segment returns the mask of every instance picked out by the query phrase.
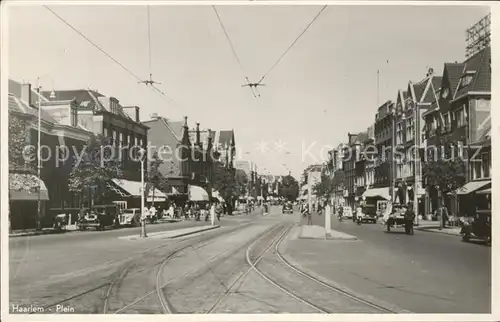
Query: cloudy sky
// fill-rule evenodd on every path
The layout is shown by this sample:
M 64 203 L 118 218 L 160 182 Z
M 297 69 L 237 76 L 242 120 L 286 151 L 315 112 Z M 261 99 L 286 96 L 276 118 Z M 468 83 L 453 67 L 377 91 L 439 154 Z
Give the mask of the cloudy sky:
M 465 30 L 489 12 L 489 8 L 476 6 L 329 6 L 286 56 L 265 78 L 266 87 L 259 88 L 260 98 L 255 99 L 249 89 L 241 87 L 245 75 L 252 81 L 259 80 L 320 10 L 322 6 L 281 5 L 221 6 L 217 8 L 245 71 L 240 70 L 212 6 L 163 6 L 151 6 L 151 50 L 153 78 L 162 83 L 159 88 L 171 98 L 166 98 L 142 84 L 42 6 L 9 6 L 9 77 L 15 80 L 35 82 L 39 75 L 44 89 L 63 89 L 92 88 L 106 95 L 118 98 L 123 105 L 139 105 L 143 121 L 154 112 L 175 121 L 187 115 L 191 126 L 198 120 L 203 128 L 215 130 L 234 129 L 241 155 L 257 163 L 259 168 L 279 175 L 289 171 L 298 176 L 303 168 L 326 157 L 326 151 L 347 139 L 347 133 L 361 132 L 372 124 L 377 106 L 377 69 L 380 69 L 380 103 L 388 99 L 395 100 L 397 89 L 406 87 L 409 80 L 420 81 L 431 66 L 440 76 L 444 62 L 464 61 Z M 139 77 L 147 78 L 149 74 L 148 23 L 146 6 L 50 6 L 54 11 Z

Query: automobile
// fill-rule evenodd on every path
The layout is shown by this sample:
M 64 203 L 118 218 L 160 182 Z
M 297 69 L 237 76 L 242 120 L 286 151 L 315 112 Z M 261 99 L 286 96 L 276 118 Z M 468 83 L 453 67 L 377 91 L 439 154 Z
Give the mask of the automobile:
M 119 215 L 119 222 L 121 226 L 140 226 L 140 221 L 141 217 L 140 212 L 140 208 L 131 208 L 129 209 L 125 209 L 122 214 Z
M 283 204 L 282 210 L 282 214 L 287 214 L 285 213 L 293 214 L 294 210 L 293 209 L 293 204 L 289 202 L 287 202 Z
M 352 211 L 351 207 L 347 207 L 349 206 L 343 208 L 343 218 L 352 219 L 353 217 Z
M 119 226 L 118 215 L 118 207 L 115 205 L 97 205 L 99 206 L 94 206 L 93 210 L 87 211 L 83 217 L 79 219 L 77 224 L 79 230 L 86 230 L 89 228 L 95 228 L 95 230 L 103 230 L 109 227 L 116 228 Z

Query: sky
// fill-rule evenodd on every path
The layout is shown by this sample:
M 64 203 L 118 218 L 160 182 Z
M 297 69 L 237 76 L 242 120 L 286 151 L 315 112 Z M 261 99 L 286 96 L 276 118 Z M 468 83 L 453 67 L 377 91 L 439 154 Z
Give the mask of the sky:
M 42 6 L 8 6 L 9 78 L 35 84 L 38 76 L 44 90 L 81 89 L 92 88 L 107 96 L 116 97 L 122 105 L 138 105 L 141 109 L 141 120 L 147 120 L 153 112 L 174 121 L 188 115 L 189 126 L 199 122 L 201 128 L 216 130 L 234 129 L 239 158 L 254 161 L 260 173 L 285 174 L 290 171 L 297 178 L 308 165 L 323 162 L 327 157 L 327 151 L 347 140 L 347 134 L 364 131 L 373 124 L 377 107 L 387 100 L 396 100 L 397 89 L 406 89 L 409 80 L 420 81 L 431 66 L 441 76 L 444 62 L 464 61 L 466 30 L 490 11 L 486 6 L 328 6 L 317 20 L 265 79 L 266 87 L 259 87 L 260 97 L 255 99 L 248 87 L 241 87 L 247 77 L 255 83 L 267 72 L 319 11 L 322 6 L 286 5 L 255 5 L 250 6 L 218 6 L 217 9 L 244 69 L 239 66 L 212 7 L 208 5 L 190 6 L 156 5 L 150 7 L 151 35 L 151 69 L 149 68 L 148 13 L 146 6 L 51 6 L 53 10 L 141 79 L 148 79 L 150 71 L 167 98 L 141 83 Z M 377 96 L 377 70 L 379 70 L 379 90 Z

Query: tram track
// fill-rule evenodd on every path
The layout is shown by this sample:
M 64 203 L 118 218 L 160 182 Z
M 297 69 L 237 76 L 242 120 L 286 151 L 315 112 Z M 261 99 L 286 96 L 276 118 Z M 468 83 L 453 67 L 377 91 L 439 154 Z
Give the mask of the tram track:
M 152 247 L 142 251 L 126 261 L 120 260 L 109 263 L 108 267 L 115 264 L 120 266 L 114 272 L 107 277 L 101 278 L 105 281 L 84 291 L 68 296 L 48 304 L 40 305 L 44 312 L 51 313 L 58 306 L 84 297 L 100 290 L 103 290 L 103 295 L 100 296 L 101 308 L 94 308 L 91 313 L 110 314 L 109 303 L 110 297 L 113 295 L 116 288 L 127 276 L 138 274 L 149 268 L 144 267 L 136 270 L 131 274 L 130 272 L 141 260 L 146 261 L 145 256 L 150 255 L 155 256 L 154 251 L 161 251 L 167 247 L 172 246 L 171 244 L 163 244 L 158 246 Z M 251 225 L 253 223 L 244 223 L 230 229 L 205 235 L 197 235 L 179 241 L 175 241 L 174 249 L 170 250 L 168 258 L 172 257 L 188 248 L 196 246 L 202 247 L 216 241 L 218 238 L 230 235 L 236 233 L 242 229 Z M 165 261 L 165 257 L 160 254 L 161 260 L 153 263 L 153 266 L 160 265 Z M 34 314 L 37 312 L 33 312 L 29 314 Z

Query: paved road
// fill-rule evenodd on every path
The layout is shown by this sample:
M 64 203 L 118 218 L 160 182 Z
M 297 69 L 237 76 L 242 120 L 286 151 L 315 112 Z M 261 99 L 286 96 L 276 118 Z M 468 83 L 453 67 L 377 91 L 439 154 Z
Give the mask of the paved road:
M 369 224 L 357 225 L 350 220 L 339 221 L 332 215 L 332 229 L 344 232 L 358 237 L 359 241 L 352 242 L 295 240 L 290 243 L 291 254 L 303 260 L 307 266 L 334 281 L 344 284 L 355 291 L 379 298 L 413 312 L 426 313 L 488 313 L 491 309 L 491 248 L 483 245 L 461 242 L 460 237 L 420 231 L 411 236 L 395 231 L 387 233 L 381 224 Z M 324 215 L 313 214 L 313 224 L 324 226 Z M 308 223 L 303 218 L 301 224 Z
M 81 280 L 81 284 L 85 284 L 85 277 L 104 270 L 110 270 L 135 254 L 140 253 L 147 249 L 176 243 L 172 240 L 153 239 L 130 241 L 117 238 L 122 236 L 139 234 L 140 228 L 126 228 L 117 230 L 76 232 L 64 234 L 35 236 L 31 237 L 17 237 L 9 239 L 9 276 L 11 301 L 19 301 L 23 299 L 36 298 L 35 293 L 43 294 L 44 290 L 70 280 L 76 281 Z M 208 225 L 204 222 L 187 221 L 185 222 L 148 225 L 148 232 L 154 232 L 185 228 L 195 226 Z M 230 227 L 253 220 L 259 215 L 255 213 L 250 215 L 246 215 L 222 217 L 220 223 L 216 222 L 222 227 Z

